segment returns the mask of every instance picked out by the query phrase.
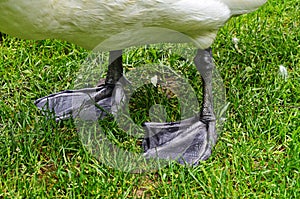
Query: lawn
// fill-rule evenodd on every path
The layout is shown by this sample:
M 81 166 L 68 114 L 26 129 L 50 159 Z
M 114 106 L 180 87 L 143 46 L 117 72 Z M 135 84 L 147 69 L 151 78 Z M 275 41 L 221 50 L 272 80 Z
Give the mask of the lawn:
M 226 100 L 229 104 L 225 122 L 212 155 L 208 160 L 195 167 L 186 167 L 173 162 L 162 168 L 151 172 L 133 173 L 123 172 L 104 164 L 87 151 L 80 139 L 73 119 L 57 123 L 51 119 L 47 120 L 32 102 L 38 98 L 61 90 L 72 89 L 81 64 L 90 53 L 72 44 L 56 40 L 32 41 L 21 40 L 5 35 L 0 45 L 0 118 L 0 198 L 140 198 L 300 198 L 300 36 L 300 2 L 296 0 L 287 1 L 281 0 L 269 0 L 269 2 L 257 12 L 231 19 L 227 25 L 221 29 L 212 48 L 216 66 L 222 78 L 226 92 Z M 139 48 L 132 55 L 126 66 L 128 72 L 136 61 L 150 62 L 161 52 Z M 174 69 L 186 77 L 197 93 L 197 98 L 201 99 L 199 81 L 194 66 L 188 65 L 183 68 L 175 67 Z M 107 120 L 105 124 L 112 137 L 123 140 L 122 146 L 132 149 L 139 141 L 122 138 L 123 131 L 117 129 L 115 122 Z M 137 124 L 148 120 L 147 115 L 140 107 L 144 106 L 145 101 L 136 99 L 131 108 Z M 288 74 L 286 80 L 278 73 L 280 64 L 287 68 Z M 160 95 L 152 92 L 156 89 L 147 87 L 138 92 L 142 93 L 148 90 L 151 96 Z M 169 120 L 176 120 L 176 106 L 175 111 L 169 110 L 175 116 Z M 239 40 L 237 47 L 232 41 L 233 37 Z M 162 97 L 153 97 L 156 101 Z M 174 57 L 168 61 L 175 61 Z

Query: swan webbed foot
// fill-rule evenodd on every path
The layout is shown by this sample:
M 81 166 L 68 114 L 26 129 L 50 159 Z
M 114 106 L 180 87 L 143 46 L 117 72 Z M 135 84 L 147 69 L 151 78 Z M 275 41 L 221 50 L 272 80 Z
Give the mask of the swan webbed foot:
M 145 152 L 144 155 L 148 158 L 158 158 L 176 160 L 181 164 L 196 165 L 201 161 L 209 158 L 211 154 L 213 146 L 216 144 L 218 137 L 216 131 L 216 118 L 214 114 L 212 88 L 212 73 L 214 66 L 212 57 L 211 48 L 204 50 L 199 49 L 195 58 L 194 62 L 202 77 L 203 85 L 203 101 L 201 115 L 185 120 L 172 123 L 146 123 L 145 126 L 148 134 L 143 141 L 142 145 Z
M 49 95 L 38 99 L 34 102 L 36 106 L 46 114 L 49 112 L 50 117 L 54 115 L 56 121 L 64 120 L 70 118 L 75 118 L 79 116 L 88 120 L 95 120 L 103 118 L 109 114 L 110 112 L 112 101 L 112 94 L 114 86 L 109 84 L 105 84 L 95 88 L 88 88 L 76 90 L 68 90 Z

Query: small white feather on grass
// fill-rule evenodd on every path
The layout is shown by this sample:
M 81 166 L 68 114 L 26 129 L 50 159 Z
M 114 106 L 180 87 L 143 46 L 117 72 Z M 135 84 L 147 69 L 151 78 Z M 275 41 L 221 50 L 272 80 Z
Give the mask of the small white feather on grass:
M 288 76 L 288 72 L 286 68 L 287 67 L 285 67 L 282 65 L 280 65 L 279 68 L 279 73 L 283 79 L 287 80 Z
M 235 48 L 238 52 L 238 53 L 242 54 L 242 52 L 239 48 L 238 43 L 239 43 L 239 39 L 235 37 L 232 38 L 232 43 L 233 43 Z

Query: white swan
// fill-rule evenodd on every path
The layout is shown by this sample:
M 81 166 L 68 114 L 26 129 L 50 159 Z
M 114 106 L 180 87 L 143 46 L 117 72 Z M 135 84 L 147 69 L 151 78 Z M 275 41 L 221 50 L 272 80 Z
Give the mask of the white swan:
M 111 56 L 117 59 L 109 65 L 106 83 L 98 89 L 100 101 L 110 97 L 114 85 L 122 75 L 122 59 L 118 58 L 122 53 L 121 49 L 142 43 L 171 42 L 176 40 L 176 34 L 184 34 L 191 38 L 199 49 L 195 59 L 195 63 L 203 78 L 204 84 L 204 97 L 203 108 L 200 118 L 194 118 L 176 123 L 148 124 L 147 128 L 151 131 L 164 129 L 160 133 L 144 140 L 143 144 L 145 155 L 151 157 L 157 155 L 163 158 L 170 157 L 175 159 L 181 153 L 179 163 L 184 161 L 190 164 L 198 164 L 199 160 L 205 160 L 210 156 L 212 147 L 217 139 L 215 131 L 215 117 L 213 112 L 211 86 L 211 71 L 213 66 L 210 48 L 216 36 L 218 30 L 233 16 L 252 12 L 264 4 L 267 0 L 138 0 L 19 0 L 0 0 L 0 31 L 13 36 L 26 39 L 39 39 L 54 38 L 69 41 L 88 49 L 92 49 L 102 42 L 117 34 L 132 30 L 137 30 L 147 27 L 164 28 L 174 31 L 172 36 L 157 32 L 149 37 L 145 31 L 138 32 L 134 35 L 122 34 L 117 40 L 109 42 L 107 49 L 112 51 Z M 183 135 L 193 135 L 192 144 L 183 150 L 176 150 L 172 153 L 169 149 L 180 145 L 184 142 Z M 73 94 L 61 92 L 38 100 L 36 105 L 40 106 L 47 100 L 63 98 Z M 178 131 L 178 127 L 185 127 L 185 131 Z M 62 110 L 56 110 L 58 116 Z M 181 139 L 175 138 L 181 133 Z

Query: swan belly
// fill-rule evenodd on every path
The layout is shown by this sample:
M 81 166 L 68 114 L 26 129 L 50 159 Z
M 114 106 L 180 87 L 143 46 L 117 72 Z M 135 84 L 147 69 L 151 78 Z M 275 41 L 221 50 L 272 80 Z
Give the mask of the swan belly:
M 204 0 L 128 0 L 40 0 L 8 0 L 0 3 L 0 31 L 22 38 L 31 39 L 36 39 L 55 38 L 69 41 L 79 45 L 88 49 L 92 49 L 107 39 L 114 37 L 118 37 L 115 44 L 111 39 L 109 43 L 113 48 L 124 46 L 131 46 L 140 43 L 154 43 L 166 41 L 173 42 L 177 42 L 180 36 L 185 35 L 193 40 L 199 48 L 206 48 L 210 46 L 214 39 L 218 29 L 230 18 L 230 10 L 225 4 L 217 0 L 208 1 Z M 156 30 L 151 35 L 149 27 Z M 186 39 L 179 39 L 184 43 Z M 171 30 L 172 34 L 168 31 L 162 30 Z M 138 41 L 137 37 L 142 37 Z M 121 46 L 119 41 L 123 41 Z M 157 29 L 161 28 L 161 32 Z M 139 31 L 147 29 L 146 31 Z

